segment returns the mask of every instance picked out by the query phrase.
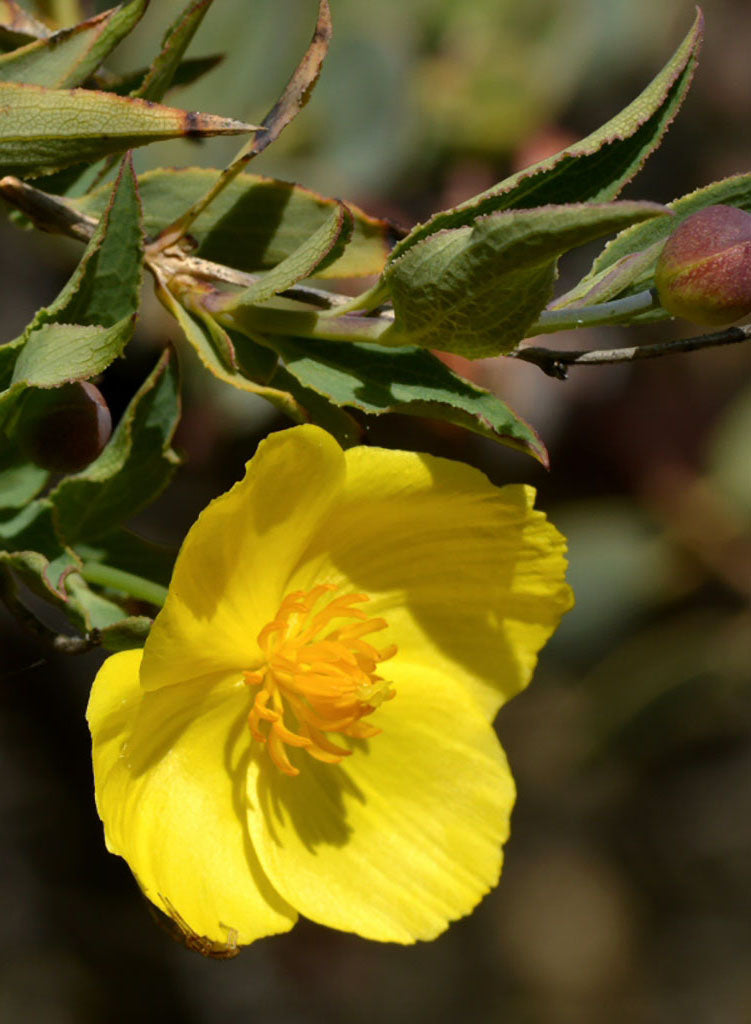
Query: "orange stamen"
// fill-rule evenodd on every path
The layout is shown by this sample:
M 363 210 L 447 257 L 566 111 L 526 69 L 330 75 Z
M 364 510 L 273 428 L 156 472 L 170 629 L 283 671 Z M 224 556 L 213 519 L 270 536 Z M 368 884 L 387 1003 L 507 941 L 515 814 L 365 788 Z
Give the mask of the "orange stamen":
M 338 763 L 353 751 L 330 741 L 326 734 L 331 732 L 361 740 L 377 735 L 380 730 L 360 721 L 395 695 L 389 683 L 375 672 L 379 664 L 395 655 L 397 648 L 392 644 L 381 652 L 361 638 L 387 628 L 386 619 L 368 616 L 363 610 L 352 606 L 369 601 L 368 595 L 355 593 L 329 597 L 336 587 L 330 584 L 320 584 L 307 591 L 294 592 L 285 596 L 275 617 L 257 635 L 265 663 L 257 670 L 244 672 L 246 685 L 259 688 L 247 719 L 253 738 L 265 744 L 276 767 L 285 774 L 296 775 L 300 772 L 289 760 L 285 746 L 304 748 L 310 756 L 327 763 Z M 296 720 L 296 728 L 292 729 L 284 721 L 288 712 Z

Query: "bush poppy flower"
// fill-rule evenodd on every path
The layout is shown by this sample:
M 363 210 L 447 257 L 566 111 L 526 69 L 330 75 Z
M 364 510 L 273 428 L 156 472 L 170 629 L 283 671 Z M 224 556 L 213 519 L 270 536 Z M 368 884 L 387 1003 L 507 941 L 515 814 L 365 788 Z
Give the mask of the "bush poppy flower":
M 197 949 L 218 954 L 292 927 L 298 915 L 372 939 L 405 943 L 432 938 L 473 908 L 498 879 L 514 796 L 513 780 L 491 723 L 500 706 L 528 683 L 540 649 L 570 605 L 562 537 L 533 506 L 534 491 L 526 486 L 494 487 L 482 473 L 464 464 L 416 453 L 357 447 L 344 452 L 323 429 L 304 425 L 270 436 L 248 464 L 245 477 L 203 511 L 181 545 L 167 599 L 143 648 L 109 656 L 95 680 L 88 709 L 98 807 L 109 850 L 125 858 L 147 897 L 175 919 Z

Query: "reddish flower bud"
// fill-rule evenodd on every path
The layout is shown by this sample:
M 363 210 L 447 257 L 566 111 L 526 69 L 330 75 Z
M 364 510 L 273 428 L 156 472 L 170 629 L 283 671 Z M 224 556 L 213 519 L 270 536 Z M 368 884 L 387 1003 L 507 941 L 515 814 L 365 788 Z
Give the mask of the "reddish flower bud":
M 57 472 L 74 473 L 84 468 L 100 454 L 111 434 L 111 415 L 102 394 L 94 385 L 85 381 L 75 381 L 50 390 L 30 389 L 24 398 L 16 433 L 20 446 L 28 458 L 44 468 Z
M 751 214 L 737 208 L 725 205 L 715 205 L 704 208 L 683 221 L 667 241 L 657 262 L 655 281 L 661 304 L 669 312 L 704 326 L 721 326 L 731 324 L 751 313 Z

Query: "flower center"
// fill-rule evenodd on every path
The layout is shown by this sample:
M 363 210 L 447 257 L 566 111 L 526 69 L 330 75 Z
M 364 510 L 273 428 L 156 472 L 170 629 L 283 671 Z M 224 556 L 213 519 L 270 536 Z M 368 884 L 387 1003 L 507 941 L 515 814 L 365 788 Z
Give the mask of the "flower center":
M 259 687 L 248 720 L 251 733 L 259 742 L 266 744 L 272 761 L 286 775 L 300 774 L 287 757 L 286 746 L 303 747 L 312 757 L 327 763 L 338 763 L 353 751 L 333 743 L 325 734 L 332 732 L 363 740 L 381 732 L 361 720 L 395 695 L 391 685 L 376 674 L 377 664 L 392 657 L 398 649 L 393 644 L 380 652 L 363 638 L 387 627 L 386 619 L 369 616 L 355 606 L 369 600 L 368 595 L 355 593 L 332 596 L 337 587 L 321 583 L 310 590 L 290 593 L 283 600 L 276 617 L 261 630 L 257 638 L 266 663 L 256 671 L 244 671 L 245 682 L 252 687 Z M 294 732 L 285 722 L 290 713 L 296 722 Z

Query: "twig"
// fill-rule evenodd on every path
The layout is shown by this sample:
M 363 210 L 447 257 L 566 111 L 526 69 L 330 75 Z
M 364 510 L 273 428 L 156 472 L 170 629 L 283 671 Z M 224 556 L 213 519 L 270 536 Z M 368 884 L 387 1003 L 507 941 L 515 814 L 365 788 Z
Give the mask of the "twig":
M 48 194 L 36 189 L 17 178 L 12 176 L 5 176 L 0 181 L 0 196 L 27 216 L 38 229 L 51 233 L 61 233 L 86 243 L 91 239 L 98 223 L 97 219 L 81 213 L 57 196 Z
M 599 365 L 623 363 L 739 343 L 751 340 L 751 324 L 740 327 L 731 327 L 719 332 L 689 338 L 638 346 L 632 346 L 603 350 L 556 350 L 531 346 L 508 353 L 509 357 L 533 363 L 549 376 L 562 380 L 567 379 L 569 367 L 575 365 Z

